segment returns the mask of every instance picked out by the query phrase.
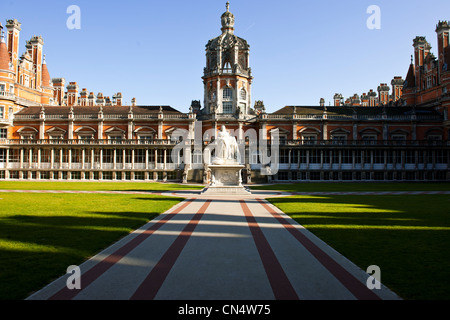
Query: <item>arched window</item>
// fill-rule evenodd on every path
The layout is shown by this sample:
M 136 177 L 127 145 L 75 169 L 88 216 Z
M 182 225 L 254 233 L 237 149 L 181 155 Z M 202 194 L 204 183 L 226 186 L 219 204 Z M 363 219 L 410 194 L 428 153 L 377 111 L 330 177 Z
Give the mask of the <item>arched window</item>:
M 227 61 L 227 63 L 226 61 L 223 68 L 223 72 L 226 73 L 232 73 L 232 70 L 231 63 Z
M 247 94 L 245 89 L 241 89 L 240 94 L 241 101 L 242 100 L 246 100 L 247 98 Z

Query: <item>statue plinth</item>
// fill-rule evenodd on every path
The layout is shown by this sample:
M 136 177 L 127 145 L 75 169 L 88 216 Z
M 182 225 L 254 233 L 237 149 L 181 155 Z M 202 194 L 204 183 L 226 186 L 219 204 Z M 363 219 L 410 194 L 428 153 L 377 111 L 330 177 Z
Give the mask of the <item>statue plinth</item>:
M 234 164 L 228 164 L 214 165 L 216 164 L 208 166 L 211 170 L 211 184 L 206 188 L 202 191 L 202 194 L 209 195 L 226 195 L 233 194 L 244 195 L 248 195 L 252 194 L 242 185 L 241 171 L 246 167 L 244 165 Z

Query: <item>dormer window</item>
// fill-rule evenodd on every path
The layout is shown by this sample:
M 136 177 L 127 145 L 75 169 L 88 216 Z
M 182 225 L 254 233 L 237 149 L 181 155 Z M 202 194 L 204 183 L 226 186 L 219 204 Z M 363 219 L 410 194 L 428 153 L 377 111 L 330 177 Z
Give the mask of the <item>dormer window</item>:
M 115 127 L 114 127 L 105 131 L 106 134 L 109 141 L 111 141 L 112 144 L 120 144 L 125 138 L 125 131 L 119 128 Z
M 66 133 L 66 131 L 60 128 L 54 127 L 46 131 L 47 135 L 48 133 L 48 138 L 51 140 L 63 140 Z

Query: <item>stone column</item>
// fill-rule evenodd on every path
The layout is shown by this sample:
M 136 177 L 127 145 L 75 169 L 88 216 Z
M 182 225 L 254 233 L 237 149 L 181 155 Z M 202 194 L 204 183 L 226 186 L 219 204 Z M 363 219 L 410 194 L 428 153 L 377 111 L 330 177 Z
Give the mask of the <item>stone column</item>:
M 358 125 L 357 123 L 353 123 L 353 133 L 352 131 L 353 136 L 352 137 L 354 142 L 358 140 Z
M 38 148 L 37 157 L 37 169 L 41 169 L 41 148 Z
M 128 123 L 128 140 L 132 140 L 133 138 L 133 120 L 129 120 Z
M 39 133 L 39 138 L 40 140 L 44 140 L 45 138 L 45 120 L 42 119 L 40 122 Z
M 92 147 L 91 152 L 91 170 L 95 169 L 94 168 L 94 161 L 95 157 L 94 150 Z
M 53 147 L 51 150 L 50 166 L 51 174 L 50 179 L 53 180 L 53 176 L 54 162 L 55 151 Z
M 240 143 L 243 139 L 244 134 L 243 131 L 243 124 L 240 120 L 238 124 L 239 125 L 238 134 L 238 139 Z
M 20 150 L 20 168 L 23 169 L 24 161 L 24 150 L 22 147 Z M 9 159 L 8 155 L 6 160 L 9 161 L 8 157 Z
M 114 159 L 113 160 L 113 170 L 116 170 L 117 168 L 117 160 L 116 162 L 117 154 L 117 150 L 118 149 L 114 148 L 113 155 Z
M 123 149 L 122 152 L 122 170 L 126 169 L 126 149 Z
M 74 122 L 73 119 L 69 119 L 68 128 L 68 138 L 69 140 L 73 140 L 73 139 L 74 125 L 73 127 Z
M 103 149 L 101 148 L 99 149 L 100 153 L 99 156 L 99 160 L 100 170 L 104 169 L 103 168 Z
M 298 136 L 297 138 L 297 122 L 295 121 L 294 120 L 292 128 L 293 140 L 297 140 Z
M 163 158 L 164 164 L 164 168 L 163 166 L 164 170 L 167 168 L 166 157 L 167 159 L 167 149 L 164 149 L 164 155 L 163 153 L 164 159 Z
M 326 141 L 328 140 L 328 123 L 329 122 L 325 121 L 323 123 L 323 140 Z
M 163 139 L 163 120 L 159 120 L 161 121 L 158 121 L 158 139 L 161 140 Z
M 63 165 L 62 166 L 63 162 L 63 149 L 61 149 L 63 148 L 59 149 L 60 157 L 59 165 L 59 169 L 62 169 Z
M 6 164 L 5 179 L 9 179 L 10 176 L 9 171 L 9 159 L 10 149 L 8 149 L 10 148 L 6 149 Z
M 98 123 L 98 140 L 103 140 L 103 120 L 99 120 Z

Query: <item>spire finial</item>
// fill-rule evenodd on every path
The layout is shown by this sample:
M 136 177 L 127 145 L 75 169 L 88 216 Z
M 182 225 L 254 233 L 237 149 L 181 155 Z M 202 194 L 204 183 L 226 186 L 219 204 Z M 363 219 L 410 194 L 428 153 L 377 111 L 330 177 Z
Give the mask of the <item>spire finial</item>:
M 413 55 L 411 55 L 411 64 L 413 64 Z
M 4 33 L 3 29 L 0 29 L 1 31 L 0 41 L 1 43 L 5 43 L 5 40 Z
M 229 8 L 230 4 L 227 0 L 226 7 L 227 12 L 229 12 Z

